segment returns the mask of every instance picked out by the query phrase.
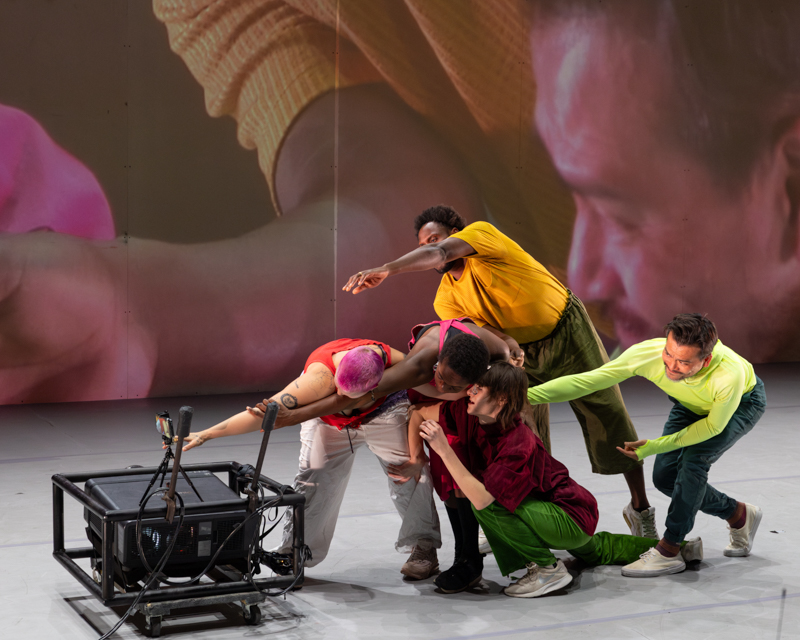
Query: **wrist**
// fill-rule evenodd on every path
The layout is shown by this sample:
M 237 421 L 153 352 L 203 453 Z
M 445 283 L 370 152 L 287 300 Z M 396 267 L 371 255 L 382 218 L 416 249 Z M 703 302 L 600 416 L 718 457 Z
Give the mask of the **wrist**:
M 458 459 L 449 443 L 445 442 L 441 447 L 441 451 L 436 451 L 442 460 L 446 463 L 454 459 Z

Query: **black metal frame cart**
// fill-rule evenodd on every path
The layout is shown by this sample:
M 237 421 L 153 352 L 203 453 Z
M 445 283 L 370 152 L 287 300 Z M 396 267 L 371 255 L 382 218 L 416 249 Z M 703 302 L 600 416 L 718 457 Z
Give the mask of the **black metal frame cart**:
M 53 475 L 53 556 L 77 581 L 106 606 L 130 606 L 139 595 L 137 591 L 125 591 L 115 583 L 114 562 L 114 539 L 117 523 L 138 519 L 139 512 L 135 509 L 109 509 L 76 485 L 91 479 L 131 475 L 151 476 L 157 471 L 157 467 L 149 467 Z M 267 489 L 258 506 L 275 501 L 274 506 L 291 507 L 294 535 L 293 571 L 290 575 L 267 577 L 246 581 L 240 572 L 218 565 L 212 582 L 183 586 L 151 587 L 136 607 L 146 616 L 148 630 L 153 637 L 160 635 L 161 619 L 173 609 L 224 603 L 241 604 L 246 624 L 259 624 L 261 615 L 258 606 L 267 596 L 259 590 L 270 589 L 286 589 L 294 583 L 298 588 L 303 582 L 301 552 L 303 546 L 305 497 L 292 489 L 260 474 L 261 485 Z M 99 579 L 95 579 L 76 563 L 77 558 L 95 558 L 98 554 L 93 546 L 66 549 L 64 527 L 64 492 L 75 498 L 85 509 L 102 519 L 102 529 Z M 247 509 L 251 498 L 246 497 L 239 499 L 185 505 L 185 516 L 212 512 L 217 513 Z M 228 486 L 240 496 L 241 480 L 236 476 L 242 465 L 230 461 L 225 462 L 182 465 L 186 471 L 208 471 L 212 473 L 228 472 Z M 166 506 L 162 504 L 142 511 L 142 518 L 164 517 Z

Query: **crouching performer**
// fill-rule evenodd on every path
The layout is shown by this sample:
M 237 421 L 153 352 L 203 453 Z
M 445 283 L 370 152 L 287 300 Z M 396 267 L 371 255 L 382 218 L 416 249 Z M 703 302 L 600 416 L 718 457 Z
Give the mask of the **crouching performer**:
M 345 412 L 319 416 L 306 415 L 301 427 L 301 445 L 299 470 L 294 483 L 295 490 L 306 496 L 305 517 L 305 542 L 313 555 L 304 566 L 313 567 L 327 556 L 354 459 L 355 449 L 365 446 L 376 455 L 385 474 L 390 465 L 402 464 L 409 459 L 407 432 L 408 400 L 404 391 L 377 398 L 374 392 L 386 370 L 402 361 L 405 355 L 385 344 L 370 340 L 340 339 L 321 346 L 308 357 L 303 374 L 270 399 L 280 404 L 275 429 L 296 423 L 297 409 L 335 395 L 361 399 L 355 407 Z M 417 477 L 404 484 L 388 479 L 389 493 L 402 521 L 395 549 L 412 554 L 400 571 L 411 579 L 424 579 L 438 569 L 436 550 L 441 544 L 438 518 L 433 500 L 429 469 L 421 468 Z M 261 427 L 261 411 L 248 409 L 204 431 L 190 434 L 184 451 L 200 445 L 208 439 L 255 431 Z M 291 570 L 292 536 L 291 518 L 286 520 L 281 544 L 266 560 L 276 573 L 286 574 Z
M 677 315 L 665 328 L 665 338 L 649 340 L 632 346 L 615 360 L 589 372 L 561 377 L 530 389 L 528 395 L 529 402 L 556 402 L 578 397 L 635 376 L 645 377 L 667 393 L 673 405 L 660 438 L 627 442 L 619 451 L 632 459 L 641 459 L 656 454 L 653 472 L 654 486 L 671 498 L 664 536 L 652 551 L 623 569 L 623 576 L 650 577 L 681 572 L 685 567 L 679 553 L 679 546 L 692 529 L 698 511 L 727 520 L 731 542 L 723 551 L 724 556 L 739 557 L 749 555 L 762 515 L 761 508 L 737 500 L 721 492 L 707 482 L 711 465 L 754 427 L 766 410 L 764 384 L 755 374 L 751 364 L 719 341 L 715 325 L 704 315 L 691 313 Z
M 420 435 L 441 458 L 461 491 L 471 503 L 473 510 L 489 541 L 501 572 L 505 575 L 526 567 L 525 575 L 504 589 L 506 596 L 527 598 L 538 597 L 567 586 L 573 579 L 562 562 L 553 555 L 552 549 L 566 550 L 590 565 L 625 564 L 632 562 L 657 544 L 657 540 L 624 534 L 594 533 L 598 519 L 597 502 L 590 492 L 570 478 L 566 467 L 548 454 L 541 441 L 522 421 L 519 414 L 526 400 L 527 380 L 524 371 L 506 363 L 493 363 L 481 380 L 471 388 L 466 399 L 440 404 L 438 421 L 427 419 L 420 423 Z M 698 539 L 685 544 L 686 559 L 700 559 L 703 544 Z M 451 446 L 442 427 L 459 434 L 457 450 Z M 420 418 L 414 411 L 412 422 Z

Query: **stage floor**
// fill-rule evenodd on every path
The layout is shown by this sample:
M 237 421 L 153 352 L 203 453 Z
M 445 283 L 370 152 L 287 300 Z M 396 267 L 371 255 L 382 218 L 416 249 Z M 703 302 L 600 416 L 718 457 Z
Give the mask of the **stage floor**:
M 724 522 L 699 513 L 692 535 L 704 538 L 705 561 L 681 574 L 653 579 L 623 578 L 617 566 L 584 570 L 566 590 L 531 600 L 506 597 L 499 590 L 510 581 L 501 575 L 492 556 L 487 557 L 482 590 L 451 595 L 438 594 L 431 580 L 405 583 L 398 571 L 406 558 L 393 550 L 399 519 L 392 507 L 379 463 L 367 449 L 358 452 L 330 554 L 320 565 L 307 570 L 303 589 L 261 605 L 263 621 L 258 627 L 244 626 L 237 608 L 222 605 L 164 620 L 162 638 L 207 638 L 274 637 L 283 639 L 356 638 L 458 639 L 545 637 L 551 640 L 576 638 L 753 640 L 777 638 L 783 610 L 781 638 L 800 638 L 800 506 L 800 436 L 798 432 L 800 364 L 756 367 L 767 387 L 768 411 L 757 427 L 712 467 L 710 482 L 736 498 L 761 506 L 764 516 L 750 558 L 727 558 L 721 555 L 729 536 Z M 175 417 L 181 404 L 193 405 L 195 431 L 213 424 L 253 402 L 253 396 L 218 396 L 169 399 L 0 407 L 0 477 L 3 509 L 0 513 L 0 634 L 4 638 L 97 638 L 111 628 L 121 615 L 98 602 L 52 558 L 52 473 L 157 465 L 163 457 L 153 419 L 153 412 L 168 409 Z M 578 424 L 567 405 L 551 406 L 553 453 L 599 500 L 601 530 L 626 532 L 621 510 L 629 500 L 622 477 L 591 475 Z M 623 384 L 623 395 L 641 437 L 658 437 L 671 403 L 648 382 L 636 378 Z M 263 473 L 290 485 L 297 468 L 300 428 L 292 427 L 273 433 Z M 184 455 L 186 463 L 232 460 L 255 465 L 260 433 L 211 442 Z M 67 547 L 87 546 L 81 509 L 70 497 L 65 497 Z M 649 483 L 653 460 L 646 460 L 649 498 L 657 509 L 657 524 L 662 531 L 668 503 Z M 445 569 L 452 561 L 452 532 L 439 502 L 444 542 L 439 561 Z M 115 638 L 139 638 L 145 633 L 143 616 L 129 617 Z

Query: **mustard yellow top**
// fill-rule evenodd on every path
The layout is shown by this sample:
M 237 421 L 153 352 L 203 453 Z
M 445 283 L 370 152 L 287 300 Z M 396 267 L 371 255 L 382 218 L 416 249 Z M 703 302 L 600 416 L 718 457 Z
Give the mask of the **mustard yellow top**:
M 633 345 L 616 359 L 592 371 L 562 377 L 529 389 L 528 396 L 531 403 L 562 402 L 585 396 L 594 391 L 607 388 L 635 375 L 645 377 L 694 413 L 707 416 L 678 432 L 649 441 L 637 450 L 639 459 L 655 454 L 663 453 L 705 441 L 723 431 L 744 395 L 753 389 L 756 383 L 756 376 L 750 363 L 718 341 L 713 350 L 711 362 L 692 377 L 676 382 L 667 378 L 661 354 L 666 344 L 666 338 L 659 338 Z
M 338 58 L 339 88 L 375 83 L 386 84 L 454 150 L 474 178 L 489 213 L 501 229 L 514 229 L 513 238 L 546 265 L 565 266 L 574 217 L 574 205 L 538 137 L 531 134 L 535 89 L 532 75 L 526 0 L 338 0 L 326 0 L 153 0 L 155 15 L 166 25 L 170 44 L 205 90 L 206 108 L 212 116 L 230 115 L 236 119 L 240 144 L 258 150 L 259 163 L 274 196 L 274 172 L 280 145 L 295 118 L 316 98 L 335 88 Z
M 539 340 L 552 332 L 566 305 L 568 293 L 565 287 L 538 262 L 528 254 L 515 242 L 487 222 L 476 222 L 450 237 L 460 239 L 472 247 L 477 254 L 465 258 L 465 268 L 458 281 L 449 273 L 444 274 L 434 302 L 434 309 L 442 320 L 468 316 L 480 326 L 488 324 L 500 329 L 522 344 Z

